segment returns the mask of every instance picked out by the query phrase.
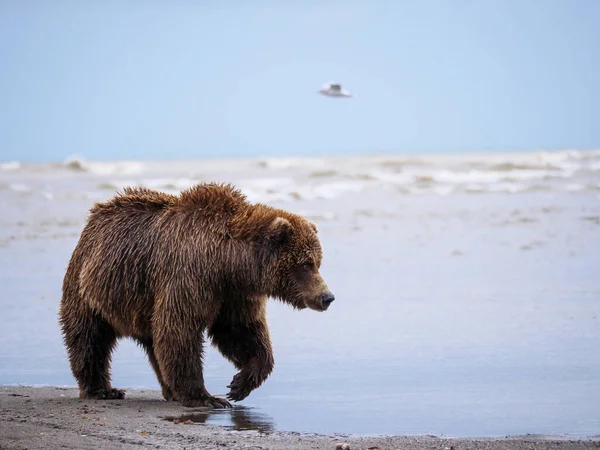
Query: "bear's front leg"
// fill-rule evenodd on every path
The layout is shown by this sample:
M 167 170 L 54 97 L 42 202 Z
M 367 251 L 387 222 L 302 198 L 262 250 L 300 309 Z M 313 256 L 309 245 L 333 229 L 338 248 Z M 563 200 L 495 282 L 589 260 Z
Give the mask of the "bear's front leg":
M 260 386 L 268 377 L 272 370 L 274 364 L 272 354 L 269 358 L 265 355 L 264 357 L 254 358 L 245 365 L 233 378 L 231 384 L 227 386 L 230 390 L 227 395 L 227 399 L 233 401 L 240 401 L 247 397 L 252 391 Z
M 198 318 L 188 316 L 180 318 L 177 309 L 172 309 L 165 314 L 156 315 L 153 335 L 154 351 L 163 382 L 171 393 L 183 406 L 196 407 L 228 408 L 232 405 L 226 400 L 217 398 L 210 395 L 205 387 L 203 375 L 203 347 L 204 343 L 202 321 Z M 161 321 L 160 326 L 155 326 L 159 319 Z
M 227 399 L 234 401 L 240 401 L 247 397 L 253 390 L 257 388 L 268 378 L 274 367 L 274 359 L 266 320 L 261 318 L 247 323 L 218 319 L 208 332 L 212 340 L 222 354 L 234 364 L 240 372 L 233 377 Z

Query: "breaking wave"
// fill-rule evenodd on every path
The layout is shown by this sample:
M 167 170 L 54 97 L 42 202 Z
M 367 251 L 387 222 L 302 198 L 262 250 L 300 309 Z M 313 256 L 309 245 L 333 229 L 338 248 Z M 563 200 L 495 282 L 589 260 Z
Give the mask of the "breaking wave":
M 98 198 L 128 186 L 141 186 L 176 193 L 204 180 L 236 184 L 252 201 L 275 202 L 290 202 L 335 199 L 344 195 L 352 196 L 369 189 L 385 190 L 404 195 L 425 195 L 444 196 L 456 194 L 517 194 L 538 191 L 558 191 L 574 193 L 600 192 L 600 150 L 582 151 L 568 151 L 497 154 L 434 155 L 420 156 L 384 155 L 320 158 L 217 159 L 184 161 L 114 162 L 89 162 L 75 155 L 59 164 L 45 164 L 31 165 L 14 162 L 0 162 L 0 172 L 5 179 L 1 189 L 23 193 L 31 189 L 37 190 L 37 181 L 45 184 L 39 188 L 51 194 L 53 183 L 67 172 L 73 177 L 90 184 L 86 189 L 96 192 Z M 51 182 L 43 181 L 46 174 Z
M 88 172 L 92 174 L 100 176 L 119 175 L 137 175 L 143 173 L 144 169 L 144 165 L 140 162 L 133 161 L 125 162 L 86 162 L 83 158 L 76 156 L 72 156 L 65 160 L 62 166 L 68 169 L 79 172 Z

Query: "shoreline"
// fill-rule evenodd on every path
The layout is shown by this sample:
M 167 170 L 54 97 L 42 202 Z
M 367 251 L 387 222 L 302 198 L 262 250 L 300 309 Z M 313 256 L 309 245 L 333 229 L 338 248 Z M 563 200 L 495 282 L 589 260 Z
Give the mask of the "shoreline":
M 410 436 L 397 435 L 393 436 L 327 435 L 301 433 L 290 431 L 276 431 L 249 423 L 243 407 L 234 408 L 231 415 L 232 427 L 204 423 L 214 412 L 204 408 L 186 408 L 174 402 L 165 402 L 158 391 L 129 389 L 125 400 L 79 400 L 77 388 L 9 386 L 0 386 L 0 449 L 34 448 L 38 449 L 55 448 L 79 449 L 84 448 L 106 449 L 111 448 L 162 448 L 179 449 L 200 448 L 204 449 L 243 448 L 282 450 L 287 449 L 335 449 L 337 444 L 346 443 L 353 450 L 374 447 L 381 449 L 490 449 L 559 449 L 572 450 L 600 448 L 600 436 L 578 437 L 563 435 L 534 435 L 495 437 L 451 437 L 426 435 Z M 185 419 L 191 415 L 193 422 L 173 421 L 174 417 Z

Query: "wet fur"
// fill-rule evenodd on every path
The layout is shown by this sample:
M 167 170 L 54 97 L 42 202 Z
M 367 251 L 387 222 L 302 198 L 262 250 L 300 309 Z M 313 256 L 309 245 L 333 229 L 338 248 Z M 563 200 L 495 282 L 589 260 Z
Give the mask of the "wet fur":
M 274 363 L 266 316 L 266 302 L 269 295 L 300 309 L 307 307 L 323 311 L 318 299 L 328 289 L 318 272 L 322 255 L 315 225 L 300 216 L 261 204 L 253 205 L 233 186 L 208 183 L 195 186 L 176 196 L 141 188 L 128 188 L 108 202 L 94 204 L 65 274 L 59 316 L 73 374 L 79 385 L 81 398 L 123 398 L 125 392 L 112 388 L 110 381 L 110 358 L 117 339 L 130 336 L 144 348 L 167 400 L 177 400 L 187 406 L 227 407 L 229 402 L 211 396 L 204 387 L 202 364 L 205 332 L 222 354 L 234 364 L 239 371 L 232 380 L 227 398 L 240 401 L 262 384 L 272 371 Z

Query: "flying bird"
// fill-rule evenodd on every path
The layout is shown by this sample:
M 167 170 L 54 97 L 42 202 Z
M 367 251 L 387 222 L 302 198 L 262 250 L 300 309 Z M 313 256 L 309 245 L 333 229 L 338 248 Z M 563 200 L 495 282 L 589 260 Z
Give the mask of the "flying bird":
M 319 91 L 321 94 L 332 97 L 352 97 L 353 95 L 348 91 L 342 88 L 341 84 L 337 83 L 326 83 Z

